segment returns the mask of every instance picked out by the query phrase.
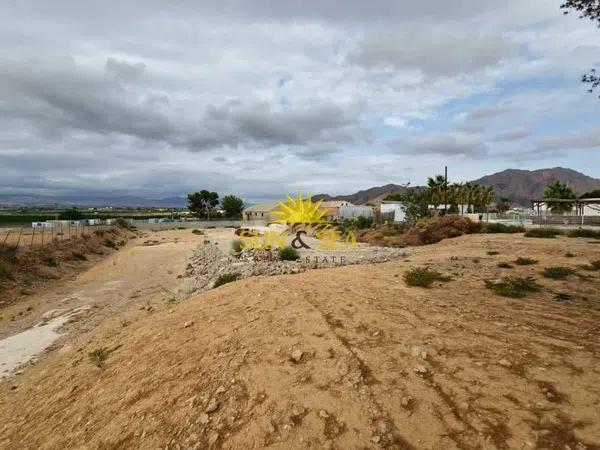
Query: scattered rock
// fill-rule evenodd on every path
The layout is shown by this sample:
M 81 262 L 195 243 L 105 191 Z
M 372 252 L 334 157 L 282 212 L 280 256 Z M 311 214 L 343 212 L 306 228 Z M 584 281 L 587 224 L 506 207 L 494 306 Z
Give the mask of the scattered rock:
M 401 405 L 404 407 L 405 407 L 409 406 L 412 400 L 412 397 L 408 396 L 404 396 L 406 397 L 402 397 L 401 401 Z
M 214 431 L 210 433 L 208 437 L 208 441 L 209 445 L 213 445 L 217 442 L 219 438 L 219 434 L 216 432 Z
M 297 349 L 298 350 L 294 350 L 291 354 L 291 360 L 296 363 L 300 363 L 303 357 L 303 353 L 302 351 Z
M 194 323 L 194 321 L 188 321 L 184 323 L 183 328 L 187 328 L 192 326 Z
M 505 367 L 510 367 L 512 366 L 511 362 L 505 359 L 501 359 L 498 363 L 502 366 Z
M 219 386 L 216 391 L 216 394 L 221 394 L 226 392 L 226 388 L 223 386 Z
M 425 366 L 421 365 L 417 365 L 413 370 L 418 374 L 424 375 L 425 374 L 429 371 L 428 370 Z
M 201 413 L 199 419 L 201 424 L 207 424 L 210 420 L 210 418 L 208 414 L 204 413 Z
M 205 410 L 205 412 L 210 414 L 211 413 L 215 412 L 220 406 L 220 402 L 218 400 L 214 399 L 212 399 L 209 403 Z
M 319 414 L 320 417 L 325 419 L 329 417 L 329 415 L 325 410 L 321 410 L 320 409 Z

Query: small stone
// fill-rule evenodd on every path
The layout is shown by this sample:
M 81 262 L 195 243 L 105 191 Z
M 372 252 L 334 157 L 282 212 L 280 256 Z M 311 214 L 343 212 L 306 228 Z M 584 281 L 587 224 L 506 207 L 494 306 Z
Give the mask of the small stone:
M 428 371 L 426 367 L 422 365 L 418 365 L 413 369 L 415 373 L 422 374 L 426 374 Z
M 222 386 L 219 386 L 216 391 L 216 394 L 221 394 L 226 392 L 226 388 Z
M 509 367 L 512 366 L 511 362 L 505 359 L 501 359 L 499 362 L 500 365 L 505 367 Z
M 208 441 L 209 445 L 213 445 L 217 442 L 219 438 L 219 434 L 216 432 L 211 432 L 208 437 Z
M 377 443 L 379 443 L 381 439 L 381 437 L 379 436 L 374 436 L 371 438 L 372 442 Z
M 325 419 L 329 417 L 329 415 L 325 410 L 321 410 L 320 409 L 319 414 L 320 417 Z
M 300 350 L 294 350 L 291 354 L 291 359 L 296 363 L 300 363 L 300 360 L 301 362 L 303 356 L 303 352 Z
M 421 359 L 425 360 L 429 357 L 428 356 L 427 352 L 423 351 L 420 354 Z
M 210 414 L 211 413 L 215 412 L 219 407 L 220 406 L 220 402 L 218 400 L 214 399 L 212 399 L 209 403 L 205 410 L 205 412 Z
M 210 418 L 208 414 L 204 413 L 202 413 L 199 418 L 201 424 L 207 424 L 210 420 Z
M 187 328 L 192 326 L 194 323 L 194 321 L 188 321 L 184 323 L 183 328 Z
M 401 405 L 404 407 L 410 406 L 409 405 L 412 400 L 413 399 L 409 396 L 406 396 L 401 399 Z

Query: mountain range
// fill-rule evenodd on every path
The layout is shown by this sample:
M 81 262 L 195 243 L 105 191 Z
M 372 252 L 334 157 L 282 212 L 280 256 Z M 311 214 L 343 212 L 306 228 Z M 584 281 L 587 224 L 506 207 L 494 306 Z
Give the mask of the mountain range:
M 542 198 L 545 186 L 552 181 L 558 180 L 566 183 L 579 194 L 591 191 L 600 188 L 600 179 L 591 177 L 571 169 L 558 167 L 528 171 L 530 170 L 509 169 L 473 180 L 473 183 L 493 187 L 497 199 L 506 198 L 512 204 L 529 205 L 530 200 Z M 96 207 L 110 206 L 115 208 L 130 207 L 151 208 L 149 207 L 168 208 L 173 207 L 184 208 L 187 204 L 185 197 L 171 197 L 159 199 L 151 199 L 133 196 L 105 196 L 87 197 L 69 196 L 51 197 L 24 195 L 0 195 L 0 205 L 11 206 L 61 206 Z M 333 200 L 331 199 L 345 200 L 355 204 L 378 204 L 389 195 L 402 193 L 407 190 L 407 186 L 395 184 L 386 185 L 365 189 L 349 195 L 341 195 L 333 196 L 326 194 L 314 195 L 314 199 Z
M 591 177 L 571 169 L 558 167 L 530 171 L 529 170 L 509 169 L 473 180 L 472 183 L 481 185 L 492 186 L 497 199 L 506 198 L 512 204 L 527 206 L 532 199 L 541 199 L 546 185 L 557 180 L 566 183 L 579 195 L 600 188 L 600 179 Z M 362 190 L 350 195 L 332 196 L 325 194 L 313 196 L 314 199 L 333 200 L 345 200 L 355 204 L 378 204 L 389 195 L 402 193 L 406 191 L 406 186 L 394 184 L 388 184 L 383 186 Z

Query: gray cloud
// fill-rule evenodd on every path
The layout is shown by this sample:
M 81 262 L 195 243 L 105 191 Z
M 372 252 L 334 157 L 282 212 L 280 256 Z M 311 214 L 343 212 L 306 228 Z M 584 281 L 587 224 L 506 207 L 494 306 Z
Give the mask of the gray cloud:
M 448 133 L 437 133 L 407 140 L 391 141 L 388 146 L 395 152 L 401 154 L 407 154 L 422 155 L 427 154 L 473 156 L 478 158 L 485 157 L 488 152 L 488 146 L 474 136 L 453 132 Z
M 485 120 L 499 116 L 508 112 L 510 109 L 503 107 L 492 107 L 486 106 L 473 109 L 466 115 L 465 120 L 470 121 L 476 121 Z
M 420 70 L 423 74 L 433 76 L 449 76 L 481 70 L 495 65 L 516 53 L 516 45 L 504 36 L 496 34 L 485 34 L 456 27 L 446 27 L 434 26 L 425 28 L 421 25 L 402 25 L 393 30 L 376 32 L 367 35 L 349 56 L 349 60 L 367 67 L 392 67 L 403 70 Z
M 530 136 L 531 133 L 529 131 L 521 129 L 517 129 L 515 130 L 511 130 L 500 133 L 494 136 L 493 140 L 497 142 L 512 141 L 520 140 Z

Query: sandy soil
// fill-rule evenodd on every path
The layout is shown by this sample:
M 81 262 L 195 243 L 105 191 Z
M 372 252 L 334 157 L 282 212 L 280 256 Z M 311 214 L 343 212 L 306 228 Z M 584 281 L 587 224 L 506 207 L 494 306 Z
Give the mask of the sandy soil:
M 561 265 L 575 267 L 600 258 L 600 247 L 583 239 L 535 239 L 503 235 L 471 235 L 409 250 L 409 258 L 381 264 L 316 270 L 294 275 L 250 278 L 212 290 L 185 301 L 170 300 L 164 291 L 177 288 L 177 270 L 185 265 L 186 249 L 196 245 L 188 230 L 186 236 L 156 234 L 159 245 L 133 246 L 112 256 L 63 290 L 64 298 L 79 293 L 69 306 L 81 305 L 99 294 L 102 317 L 57 342 L 54 350 L 21 374 L 0 383 L 0 448 L 14 449 L 115 448 L 268 448 L 523 449 L 600 449 L 600 273 L 584 271 L 557 282 L 540 276 L 542 267 Z M 484 287 L 483 280 L 511 274 L 535 276 L 543 289 L 516 301 L 496 296 Z M 406 286 L 401 276 L 409 268 L 428 264 L 453 276 L 453 281 L 425 289 Z M 496 263 L 525 255 L 539 260 L 539 264 L 500 270 Z M 103 348 L 107 359 L 97 368 L 87 353 Z M 570 293 L 570 300 L 556 301 L 556 292 Z M 567 249 L 577 256 L 565 257 Z

